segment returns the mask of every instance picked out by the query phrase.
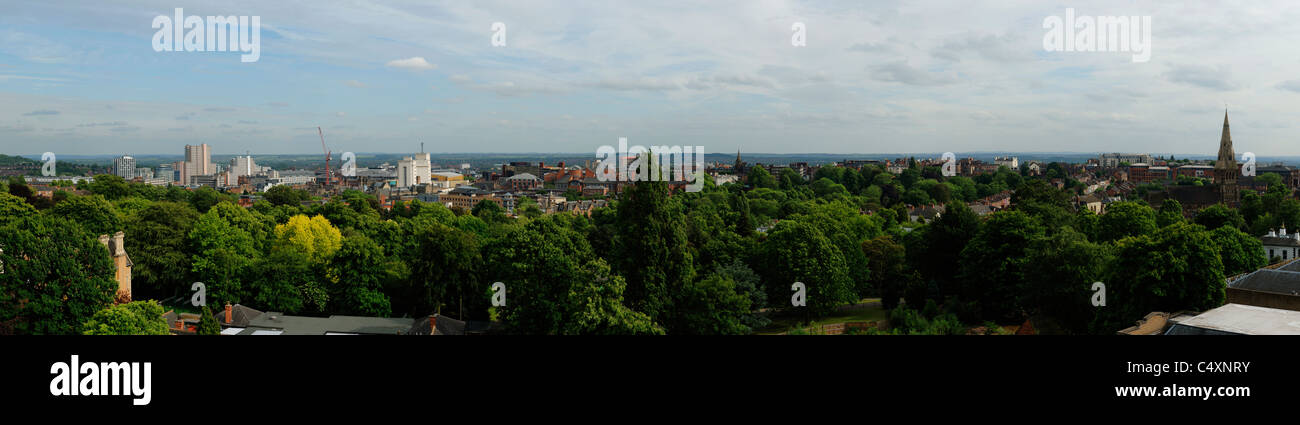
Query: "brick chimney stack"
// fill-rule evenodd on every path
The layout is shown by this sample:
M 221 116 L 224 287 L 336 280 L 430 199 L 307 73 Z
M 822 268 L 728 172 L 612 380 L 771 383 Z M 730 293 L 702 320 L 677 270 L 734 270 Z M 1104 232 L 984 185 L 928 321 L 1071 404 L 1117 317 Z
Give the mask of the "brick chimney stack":
M 431 330 L 430 335 L 435 335 L 437 331 L 436 325 L 437 321 L 437 315 L 431 315 L 429 320 L 430 322 L 430 328 Z
M 225 317 L 224 319 L 226 324 L 231 324 L 232 320 L 232 305 L 227 302 L 224 307 L 224 311 Z

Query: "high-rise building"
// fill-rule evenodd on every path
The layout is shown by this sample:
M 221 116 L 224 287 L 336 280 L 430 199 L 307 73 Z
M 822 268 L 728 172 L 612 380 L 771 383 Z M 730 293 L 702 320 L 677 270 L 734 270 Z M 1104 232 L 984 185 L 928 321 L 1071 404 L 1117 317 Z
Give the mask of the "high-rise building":
M 211 175 L 217 173 L 210 159 L 211 155 L 209 144 L 201 144 L 199 145 L 186 145 L 185 150 L 185 161 L 187 164 L 187 171 L 189 176 L 204 175 Z
M 397 187 L 409 187 L 430 182 L 431 162 L 431 158 L 429 153 L 419 153 L 411 157 L 405 157 L 398 161 L 397 172 Z
M 131 156 L 125 155 L 114 159 L 114 174 L 128 180 L 134 179 L 136 168 L 136 160 Z
M 229 164 L 229 171 L 231 176 L 231 180 L 237 180 L 241 176 L 250 176 L 258 174 L 262 172 L 262 167 L 257 166 L 251 156 L 242 156 L 238 157 L 232 158 Z
M 174 181 L 181 185 L 189 185 L 189 182 L 191 174 L 188 161 L 181 161 L 179 162 L 174 162 L 172 166 L 174 170 Z

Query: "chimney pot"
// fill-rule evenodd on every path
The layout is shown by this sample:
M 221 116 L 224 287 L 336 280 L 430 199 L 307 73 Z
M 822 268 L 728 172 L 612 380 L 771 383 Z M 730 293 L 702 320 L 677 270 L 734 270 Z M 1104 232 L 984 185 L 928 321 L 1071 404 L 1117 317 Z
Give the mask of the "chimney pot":
M 430 335 L 435 335 L 437 331 L 436 325 L 437 321 L 437 315 L 431 315 L 430 318 L 430 328 L 431 330 Z
M 224 307 L 225 317 L 225 324 L 232 324 L 232 304 L 226 303 Z

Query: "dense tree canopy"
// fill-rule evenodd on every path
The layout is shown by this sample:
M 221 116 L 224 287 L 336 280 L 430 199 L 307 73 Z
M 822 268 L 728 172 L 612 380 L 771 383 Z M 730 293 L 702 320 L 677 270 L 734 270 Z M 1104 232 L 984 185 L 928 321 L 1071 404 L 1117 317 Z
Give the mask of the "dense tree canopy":
M 0 276 L 0 333 L 47 334 L 66 334 L 79 332 L 84 324 L 93 314 L 111 303 L 118 287 L 108 250 L 94 237 L 73 221 L 51 216 L 31 216 L 12 221 L 0 228 L 0 262 L 4 269 Z
M 1109 334 L 1152 311 L 1200 311 L 1224 302 L 1223 277 L 1253 271 L 1268 262 L 1257 236 L 1280 226 L 1300 227 L 1300 201 L 1290 199 L 1284 184 L 1271 184 L 1264 194 L 1244 193 L 1240 210 L 1218 204 L 1184 216 L 1183 206 L 1170 199 L 1153 208 L 1139 199 L 1109 203 L 1100 215 L 1077 207 L 1073 196 L 1083 191 L 1067 165 L 1047 164 L 1045 177 L 1028 176 L 1009 169 L 967 177 L 943 176 L 939 168 L 911 160 L 899 175 L 878 166 L 800 168 L 752 166 L 743 181 L 719 185 L 709 183 L 698 193 L 673 192 L 664 182 L 640 182 L 621 188 L 610 204 L 589 214 L 544 213 L 536 202 L 520 200 L 513 214 L 487 200 L 468 211 L 411 199 L 385 210 L 372 194 L 350 189 L 325 200 L 289 186 L 275 186 L 250 208 L 237 205 L 233 196 L 210 189 L 160 188 L 103 176 L 51 196 L 34 194 L 20 179 L 6 184 L 0 196 L 0 333 L 157 333 L 148 303 L 109 307 L 115 287 L 113 264 L 95 237 L 123 230 L 133 266 L 134 292 L 138 301 L 189 295 L 191 282 L 205 282 L 209 304 L 242 303 L 261 310 L 299 314 L 421 317 L 437 313 L 465 320 L 497 320 L 503 332 L 527 334 L 730 334 L 782 331 L 776 323 L 804 323 L 856 308 L 865 299 L 880 297 L 895 333 L 952 334 L 982 323 L 1018 324 L 1029 318 L 1052 332 Z M 1011 193 L 1010 208 L 977 214 L 970 203 L 1004 191 Z M 1093 282 L 1106 285 L 1107 306 L 1092 306 Z M 804 284 L 806 306 L 791 305 L 795 282 Z M 205 308 L 201 334 L 220 329 Z M 917 207 L 934 208 L 938 216 L 923 216 Z
M 162 316 L 164 312 L 162 307 L 155 301 L 135 301 L 129 303 L 109 306 L 97 312 L 84 324 L 82 333 L 86 335 L 165 335 L 169 334 L 168 325 Z

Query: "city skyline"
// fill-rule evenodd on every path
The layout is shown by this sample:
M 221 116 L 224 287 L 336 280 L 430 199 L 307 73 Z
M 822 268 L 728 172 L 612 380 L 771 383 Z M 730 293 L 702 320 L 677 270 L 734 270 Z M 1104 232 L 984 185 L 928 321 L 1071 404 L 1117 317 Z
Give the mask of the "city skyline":
M 1007 1 L 964 5 L 779 1 L 706 4 L 588 3 L 565 8 L 509 3 L 369 3 L 335 4 L 230 2 L 219 6 L 190 2 L 141 1 L 87 15 L 71 15 L 57 2 L 17 2 L 0 23 L 0 151 L 25 154 L 49 151 L 90 154 L 166 153 L 181 145 L 206 143 L 233 154 L 250 150 L 272 154 L 313 153 L 320 125 L 332 151 L 413 152 L 420 141 L 430 153 L 585 152 L 623 136 L 640 145 L 698 144 L 714 152 L 815 153 L 992 152 L 1179 152 L 1213 142 L 1222 108 L 1232 109 L 1239 150 L 1274 156 L 1300 155 L 1290 106 L 1300 94 L 1296 56 L 1272 41 L 1295 38 L 1300 10 L 1288 3 L 1141 5 L 1114 0 L 1070 7 L 1079 15 L 1152 16 L 1150 60 L 1138 63 L 1122 52 L 1054 52 L 1043 49 L 1045 19 L 1066 14 L 1067 5 Z M 177 7 L 194 16 L 231 15 L 262 17 L 260 60 L 243 64 L 237 52 L 154 52 L 152 18 L 171 15 Z M 806 46 L 790 45 L 795 22 L 806 25 Z M 506 23 L 505 46 L 492 46 L 494 22 Z M 691 19 L 674 16 L 689 5 Z

